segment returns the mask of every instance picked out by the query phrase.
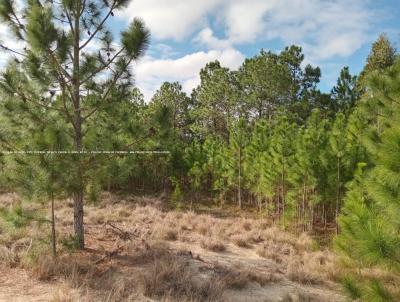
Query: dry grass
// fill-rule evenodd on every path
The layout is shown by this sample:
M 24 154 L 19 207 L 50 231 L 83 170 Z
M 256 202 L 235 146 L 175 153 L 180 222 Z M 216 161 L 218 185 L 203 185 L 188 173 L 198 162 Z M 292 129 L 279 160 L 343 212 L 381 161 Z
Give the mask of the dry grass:
M 226 247 L 224 243 L 216 239 L 212 238 L 206 238 L 202 240 L 200 244 L 202 248 L 215 252 L 222 252 L 226 251 Z
M 51 302 L 74 302 L 76 301 L 76 297 L 71 296 L 70 293 L 66 293 L 60 290 L 55 293 L 54 292 L 52 299 L 51 297 Z
M 137 273 L 134 279 L 130 280 L 130 287 L 135 287 L 137 291 L 145 296 L 163 301 L 220 301 L 224 290 L 224 284 L 215 278 L 205 279 L 199 278 L 195 268 L 191 266 L 191 260 L 187 251 L 182 250 L 175 253 L 170 250 L 165 244 L 153 243 L 151 245 L 135 249 L 131 248 L 132 257 L 129 262 L 136 265 L 141 265 L 142 269 Z
M 108 195 L 98 205 L 86 205 L 87 242 L 92 252 L 87 251 L 66 255 L 64 251 L 60 251 L 60 257 L 56 261 L 47 256 L 41 256 L 44 250 L 28 244 L 31 238 L 43 238 L 49 234 L 48 226 L 42 227 L 32 224 L 25 229 L 0 233 L 0 261 L 10 266 L 17 266 L 22 263 L 31 269 L 35 277 L 42 281 L 61 280 L 70 287 L 80 291 L 87 287 L 88 293 L 81 293 L 82 301 L 136 301 L 148 297 L 165 301 L 217 301 L 222 299 L 225 289 L 243 290 L 251 283 L 256 283 L 261 286 L 278 281 L 285 276 L 295 282 L 305 284 L 323 284 L 324 280 L 336 278 L 334 258 L 329 252 L 313 252 L 313 243 L 309 235 L 303 234 L 297 237 L 270 226 L 269 221 L 245 218 L 217 218 L 210 215 L 199 215 L 192 212 L 164 212 L 161 206 L 153 199 L 148 200 L 156 206 L 146 204 L 147 200 L 142 198 L 134 203 L 128 200 L 120 201 Z M 57 203 L 58 232 L 69 235 L 72 231 L 72 209 L 63 203 Z M 203 252 L 199 247 L 216 253 L 229 252 L 223 255 L 223 259 L 229 259 L 237 254 L 239 262 L 246 265 L 247 255 L 261 264 L 237 267 L 231 261 L 223 268 L 214 266 L 221 255 Z M 262 263 L 271 263 L 257 257 L 255 253 L 264 258 L 274 260 L 270 271 L 264 268 Z M 53 301 L 69 301 L 70 297 L 55 293 Z M 123 238 L 111 224 L 131 235 Z M 103 256 L 119 247 L 121 247 L 116 255 L 108 257 Z M 205 275 L 199 268 L 204 262 L 209 264 Z M 177 250 L 181 248 L 187 247 L 197 255 Z M 25 261 L 27 254 L 33 254 L 32 261 Z M 238 247 L 232 249 L 232 243 Z M 49 255 L 46 249 L 43 255 Z M 102 256 L 104 260 L 97 262 Z
M 288 294 L 282 298 L 281 302 L 317 302 L 321 300 L 319 299 L 313 295 L 306 293 L 300 292 L 296 292 L 294 293 Z
M 32 269 L 33 274 L 38 280 L 43 281 L 49 281 L 54 279 L 58 277 L 62 277 L 72 288 L 77 288 L 81 286 L 89 279 L 93 276 L 94 272 L 94 266 L 90 264 L 92 263 L 81 261 L 71 256 L 67 255 L 57 259 L 53 259 L 52 257 L 48 256 L 41 257 L 36 264 Z
M 174 241 L 178 239 L 178 234 L 177 230 L 172 227 L 166 227 L 161 224 L 157 224 L 157 226 L 153 228 L 152 238 L 154 239 L 161 240 Z
M 5 264 L 6 266 L 11 267 L 15 267 L 18 265 L 19 261 L 19 257 L 17 253 L 12 249 L 8 248 L 5 246 L 0 246 L 0 262 Z
M 227 267 L 217 266 L 216 270 L 220 280 L 227 288 L 239 290 L 245 288 L 248 284 L 253 282 L 258 284 L 261 286 L 281 280 L 278 276 L 272 273 L 261 273 L 257 271 L 238 266 L 231 268 Z
M 145 296 L 160 299 L 163 301 L 167 300 L 176 301 L 216 301 L 220 300 L 223 290 L 223 284 L 214 279 L 202 280 L 195 278 L 195 275 L 190 267 L 189 262 L 183 258 L 175 256 L 170 254 L 155 260 L 148 269 L 138 276 L 138 281 L 139 287 Z
M 323 252 L 309 253 L 307 252 L 302 254 L 294 255 L 288 259 L 287 270 L 286 272 L 288 277 L 290 280 L 304 284 L 322 284 L 327 281 L 331 274 L 334 270 L 334 262 L 331 255 L 327 252 Z
M 236 246 L 244 248 L 249 248 L 252 246 L 249 243 L 249 239 L 246 237 L 242 235 L 236 235 L 231 238 L 231 239 Z

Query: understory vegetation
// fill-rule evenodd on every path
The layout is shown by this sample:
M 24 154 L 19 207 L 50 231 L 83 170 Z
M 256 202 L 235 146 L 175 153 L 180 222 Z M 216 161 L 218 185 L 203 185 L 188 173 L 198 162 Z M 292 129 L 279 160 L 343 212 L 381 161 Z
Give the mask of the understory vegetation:
M 400 155 L 400 59 L 395 49 L 384 33 L 375 41 L 361 73 L 353 76 L 348 67 L 344 67 L 330 93 L 321 92 L 318 87 L 321 76 L 321 68 L 305 64 L 302 48 L 293 44 L 278 52 L 263 50 L 253 57 L 247 58 L 237 70 L 230 70 L 217 61 L 208 63 L 200 72 L 200 84 L 188 95 L 179 83 L 164 83 L 150 100 L 146 100 L 134 84 L 131 66 L 143 57 L 150 42 L 150 33 L 143 21 L 135 18 L 116 40 L 107 25 L 116 11 L 124 9 L 129 0 L 84 1 L 22 1 L 0 0 L 0 18 L 22 49 L 0 44 L 10 58 L 0 73 L 0 189 L 5 192 L 17 192 L 19 201 L 1 204 L 0 260 L 11 267 L 32 267 L 39 279 L 49 280 L 63 274 L 76 287 L 90 291 L 97 285 L 89 283 L 114 273 L 110 267 L 104 272 L 93 271 L 93 265 L 118 257 L 119 261 L 133 261 L 137 255 L 127 244 L 105 248 L 105 258 L 93 259 L 87 248 L 93 246 L 93 226 L 107 226 L 106 232 L 125 242 L 139 239 L 147 253 L 161 252 L 147 244 L 148 239 L 174 244 L 173 251 L 164 246 L 161 254 L 147 258 L 137 280 L 124 279 L 117 284 L 108 284 L 108 301 L 136 295 L 168 300 L 219 300 L 229 288 L 244 288 L 249 281 L 262 285 L 284 278 L 298 284 L 326 284 L 325 279 L 342 283 L 351 299 L 365 301 L 400 301 Z M 274 263 L 278 270 L 269 275 L 217 266 L 214 261 L 204 277 L 193 273 L 193 263 L 208 264 L 190 253 L 178 254 L 175 249 L 181 242 L 195 245 L 207 252 L 226 254 L 233 248 Z M 153 207 L 146 207 L 118 202 L 101 209 L 104 191 L 125 196 L 154 196 L 172 211 L 167 213 Z M 321 235 L 326 238 L 323 245 L 335 250 L 337 256 L 323 249 L 316 251 L 319 243 L 309 238 Z M 225 219 L 196 214 L 188 209 L 224 215 L 231 216 Z M 53 258 L 41 258 L 47 242 L 51 242 Z M 80 256 L 86 261 L 85 266 L 64 264 Z M 23 151 L 44 151 L 35 154 Z
M 278 290 L 270 297 L 274 300 L 297 301 L 301 296 L 306 301 L 339 301 L 344 298 L 336 293 L 340 270 L 336 267 L 334 254 L 328 250 L 320 251 L 315 243 L 308 235 L 294 236 L 263 220 L 243 217 L 219 218 L 206 214 L 197 214 L 191 211 L 176 211 L 165 209 L 157 198 L 125 198 L 102 193 L 98 205 L 87 205 L 88 216 L 86 222 L 87 250 L 78 252 L 70 242 L 73 231 L 71 218 L 73 209 L 58 201 L 55 211 L 57 219 L 57 242 L 60 249 L 58 258 L 51 257 L 49 241 L 50 225 L 31 220 L 25 224 L 16 226 L 11 221 L 0 224 L 4 231 L 0 236 L 0 242 L 3 246 L 0 255 L 1 263 L 7 267 L 23 267 L 37 280 L 56 283 L 49 300 L 54 301 L 146 301 L 145 297 L 163 301 L 240 301 L 240 293 L 251 296 L 259 294 L 260 298 L 268 293 L 263 287 L 272 287 Z M 20 205 L 38 210 L 43 207 L 38 204 L 34 205 L 21 201 L 16 194 L 2 194 L 3 208 L 12 209 Z M 237 241 L 238 233 L 247 244 L 243 248 Z M 323 288 L 324 292 L 308 289 L 313 285 Z

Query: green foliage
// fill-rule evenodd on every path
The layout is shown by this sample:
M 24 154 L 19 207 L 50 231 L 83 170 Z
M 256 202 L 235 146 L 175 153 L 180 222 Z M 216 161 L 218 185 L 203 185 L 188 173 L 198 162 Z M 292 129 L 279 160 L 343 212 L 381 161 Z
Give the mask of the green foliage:
M 178 202 L 182 201 L 182 192 L 181 190 L 179 181 L 176 178 L 172 177 L 171 176 L 171 180 L 173 188 L 174 188 L 173 191 L 171 198 L 174 202 Z
M 69 252 L 73 252 L 79 249 L 79 241 L 77 237 L 72 235 L 69 235 L 69 236 L 62 239 L 61 242 L 62 246 Z
M 11 226 L 15 228 L 22 228 L 26 226 L 31 222 L 36 219 L 35 215 L 32 211 L 28 211 L 24 209 L 20 206 L 17 206 L 12 208 L 6 209 L 1 209 L 0 214 L 1 216 L 4 220 L 6 222 Z
M 349 276 L 347 276 L 342 279 L 342 285 L 346 293 L 352 300 L 356 300 L 361 298 L 362 296 L 362 291 L 357 285 L 356 281 L 351 277 Z
M 399 188 L 400 172 L 398 151 L 400 144 L 400 128 L 399 103 L 395 100 L 400 100 L 399 86 L 400 61 L 386 72 L 378 81 L 375 76 L 371 78 L 368 88 L 371 92 L 370 96 L 365 96 L 363 104 L 380 97 L 381 112 L 385 112 L 385 116 L 381 121 L 380 127 L 372 123 L 365 130 L 365 136 L 363 140 L 372 163 L 362 170 L 361 166 L 350 185 L 345 201 L 345 206 L 339 223 L 343 229 L 337 240 L 337 246 L 346 256 L 356 260 L 364 267 L 376 267 L 383 270 L 390 270 L 395 276 L 400 277 L 400 238 L 398 232 L 400 225 L 398 219 L 400 212 L 400 207 L 398 202 L 400 194 Z M 388 288 L 376 279 L 369 281 L 359 282 L 367 288 L 364 299 L 366 301 L 392 301 L 396 300 Z
M 338 78 L 336 86 L 334 86 L 331 92 L 331 96 L 335 102 L 336 107 L 336 111 L 347 112 L 354 106 L 356 101 L 359 97 L 356 85 L 357 85 L 357 77 L 351 75 L 349 71 L 349 67 L 344 67 L 340 73 L 340 77 Z
M 387 34 L 381 34 L 377 40 L 373 43 L 371 51 L 367 59 L 366 64 L 363 70 L 360 74 L 358 85 L 358 89 L 362 92 L 364 92 L 366 87 L 368 84 L 368 76 L 375 71 L 381 72 L 393 65 L 397 57 L 396 51 L 394 47 L 386 35 Z
M 13 0 L 0 0 L 0 17 L 8 25 L 16 40 L 22 40 L 24 46 L 23 50 L 13 49 L 5 45 L 1 45 L 2 49 L 15 56 L 0 74 L 0 92 L 3 98 L 0 110 L 14 130 L 2 135 L 2 142 L 8 150 L 78 151 L 76 155 L 56 156 L 50 157 L 42 156 L 27 160 L 26 156 L 15 156 L 11 167 L 16 169 L 11 177 L 17 190 L 23 191 L 32 197 L 69 196 L 74 198 L 75 211 L 82 212 L 85 189 L 89 188 L 90 198 L 94 197 L 93 190 L 103 179 L 93 180 L 93 176 L 101 175 L 105 170 L 101 163 L 114 165 L 106 156 L 85 156 L 79 153 L 84 150 L 106 150 L 125 149 L 133 144 L 132 139 L 137 139 L 139 135 L 131 136 L 133 126 L 132 117 L 125 124 L 118 123 L 126 116 L 126 112 L 133 112 L 138 104 L 131 103 L 133 80 L 129 65 L 143 56 L 148 47 L 150 35 L 143 21 L 134 18 L 128 28 L 121 33 L 121 48 L 116 49 L 111 32 L 106 25 L 116 10 L 125 7 L 129 1 L 124 0 L 106 1 L 33 1 L 29 0 L 18 2 L 18 9 Z M 74 223 L 76 235 L 80 238 L 80 247 L 84 248 L 84 229 L 83 218 L 81 214 Z M 91 48 L 91 43 L 95 38 L 99 43 L 98 49 Z M 26 185 L 23 180 L 24 172 L 29 176 Z
M 137 18 L 135 18 L 127 30 L 127 31 L 122 32 L 121 37 L 121 42 L 124 47 L 126 52 L 132 59 L 136 59 L 142 57 L 147 49 L 149 44 L 150 34 L 149 30 L 146 27 L 143 21 Z

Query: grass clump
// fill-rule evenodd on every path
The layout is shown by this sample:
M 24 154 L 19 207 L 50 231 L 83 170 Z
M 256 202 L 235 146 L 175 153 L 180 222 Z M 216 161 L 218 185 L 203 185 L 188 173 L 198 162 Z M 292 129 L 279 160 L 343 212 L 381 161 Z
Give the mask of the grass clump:
M 248 269 L 241 267 L 232 268 L 224 267 L 217 267 L 217 273 L 219 276 L 221 282 L 228 288 L 233 289 L 240 290 L 246 287 L 250 283 L 254 282 L 262 286 L 279 280 L 279 278 L 273 274 L 260 273 L 256 271 L 252 271 Z
M 201 247 L 208 250 L 215 252 L 222 252 L 226 251 L 226 247 L 223 242 L 220 241 L 215 239 L 209 238 L 205 239 L 204 238 L 201 242 Z
M 169 300 L 176 301 L 220 301 L 223 290 L 223 285 L 215 279 L 204 280 L 196 279 L 188 261 L 181 257 L 166 253 L 163 257 L 156 259 L 152 265 L 138 277 L 138 281 L 140 288 L 144 295 L 151 298 L 160 299 L 163 301 Z
M 244 248 L 250 248 L 251 246 L 248 241 L 248 238 L 245 237 L 241 235 L 235 235 L 237 236 L 233 236 L 232 239 L 233 242 L 236 246 Z

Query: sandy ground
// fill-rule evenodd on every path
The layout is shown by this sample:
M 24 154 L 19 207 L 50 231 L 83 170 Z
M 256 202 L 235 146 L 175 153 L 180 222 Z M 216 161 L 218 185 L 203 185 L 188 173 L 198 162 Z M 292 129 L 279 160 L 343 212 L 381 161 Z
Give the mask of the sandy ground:
M 241 267 L 262 274 L 273 274 L 277 279 L 263 286 L 254 282 L 241 289 L 228 289 L 224 291 L 223 300 L 235 302 L 301 301 L 341 302 L 346 300 L 340 293 L 338 285 L 329 281 L 318 284 L 303 282 L 299 283 L 290 280 L 285 272 L 287 265 L 261 256 L 256 252 L 261 242 L 252 244 L 251 248 L 239 247 L 231 242 L 225 242 L 226 251 L 220 252 L 214 252 L 203 248 L 197 240 L 179 240 L 165 240 L 168 249 L 178 254 L 184 251 L 190 255 L 189 260 L 191 265 L 199 275 L 205 277 L 212 272 L 214 266 L 220 266 L 234 268 Z M 166 221 L 171 226 L 179 227 L 176 221 L 181 214 L 164 221 L 165 215 L 152 210 L 150 214 L 144 210 L 140 219 L 140 213 L 129 214 L 134 211 L 132 207 L 126 208 L 122 205 L 113 206 L 114 205 L 88 210 L 91 214 L 86 222 L 86 234 L 87 250 L 82 255 L 94 263 L 104 255 L 123 245 L 137 246 L 146 245 L 147 238 L 154 233 L 153 225 L 159 222 L 158 228 L 168 227 Z M 73 288 L 63 280 L 58 280 L 42 282 L 32 277 L 28 271 L 20 268 L 10 268 L 0 264 L 0 301 L 67 301 L 82 301 L 86 300 L 82 299 L 84 290 Z M 110 270 L 129 276 L 136 274 L 142 267 L 136 266 L 123 251 L 115 256 L 107 257 L 101 262 L 99 270 L 106 271 Z M 70 229 L 71 209 L 60 207 L 57 211 L 58 217 L 67 217 L 58 228 L 59 232 L 66 232 Z M 131 234 L 135 234 L 135 238 L 121 239 L 121 234 L 112 227 L 108 226 L 101 217 L 111 217 L 114 226 Z M 96 302 L 96 290 L 86 293 Z M 142 296 L 138 296 L 137 301 L 153 301 Z M 209 228 L 215 227 L 213 225 L 205 226 Z M 190 218 L 185 224 L 190 224 Z M 121 214 L 125 219 L 120 219 Z M 135 218 L 129 218 L 134 214 Z M 212 219 L 207 223 L 213 223 Z
M 23 269 L 14 268 L 12 269 L 0 266 L 0 300 L 5 302 L 9 301 L 18 302 L 32 301 L 36 302 L 43 301 L 51 301 L 55 299 L 59 293 L 68 292 L 73 293 L 73 291 L 60 281 L 48 282 L 41 282 L 31 277 L 27 271 Z

